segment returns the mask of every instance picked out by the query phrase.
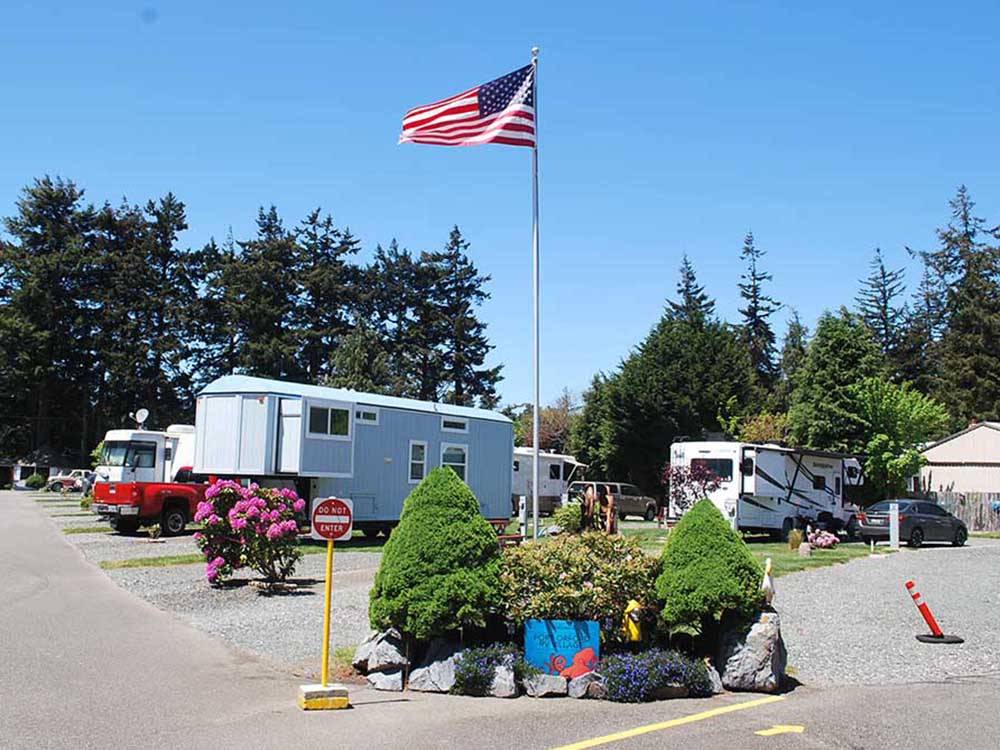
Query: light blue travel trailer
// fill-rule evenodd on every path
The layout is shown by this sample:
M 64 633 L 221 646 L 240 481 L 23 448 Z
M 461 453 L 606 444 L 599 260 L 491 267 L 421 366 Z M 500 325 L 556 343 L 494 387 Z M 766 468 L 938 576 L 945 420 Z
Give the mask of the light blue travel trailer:
M 386 530 L 398 521 L 405 498 L 430 470 L 440 465 L 449 466 L 473 489 L 485 518 L 498 521 L 510 518 L 513 444 L 513 424 L 506 416 L 492 411 L 230 374 L 212 382 L 199 393 L 196 406 L 195 473 L 273 481 L 290 480 L 311 500 L 335 495 L 353 500 L 356 527 L 368 533 Z

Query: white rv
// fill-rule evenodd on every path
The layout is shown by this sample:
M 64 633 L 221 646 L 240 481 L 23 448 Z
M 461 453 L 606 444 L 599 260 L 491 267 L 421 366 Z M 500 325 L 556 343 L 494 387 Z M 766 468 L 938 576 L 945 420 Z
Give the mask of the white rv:
M 700 465 L 718 475 L 722 485 L 708 496 L 738 531 L 760 531 L 779 535 L 785 539 L 792 528 L 808 523 L 822 522 L 854 533 L 857 523 L 855 515 L 860 509 L 846 498 L 846 487 L 862 484 L 861 466 L 856 458 L 836 453 L 787 448 L 770 444 L 763 445 L 734 442 L 681 442 L 671 445 L 671 467 L 686 467 Z
M 571 455 L 553 453 L 539 450 L 539 513 L 550 513 L 560 505 L 570 483 L 581 478 L 586 465 L 580 463 Z M 512 488 L 512 505 L 516 515 L 520 497 L 525 497 L 530 508 L 532 496 L 532 487 L 533 447 L 515 447 L 513 455 Z
M 96 469 L 97 481 L 108 482 L 170 482 L 175 480 L 178 470 L 191 467 L 194 463 L 195 449 L 195 427 L 188 425 L 169 425 L 165 431 L 138 429 L 120 429 L 108 431 L 104 437 L 102 454 Z

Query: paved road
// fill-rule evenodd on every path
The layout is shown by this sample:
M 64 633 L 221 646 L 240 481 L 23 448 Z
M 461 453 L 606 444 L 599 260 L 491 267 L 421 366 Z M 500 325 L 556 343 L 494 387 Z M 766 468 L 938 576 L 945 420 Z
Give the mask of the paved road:
M 940 747 L 993 748 L 1000 733 L 1000 675 L 913 685 L 862 688 L 798 689 L 776 702 L 727 713 L 717 711 L 760 697 L 743 695 L 635 706 L 579 701 L 509 701 L 406 694 L 400 697 L 359 690 L 352 711 L 304 714 L 294 707 L 295 678 L 231 648 L 119 588 L 68 544 L 26 494 L 0 493 L 0 748 L 273 748 L 551 748 L 626 732 L 599 747 L 657 748 L 677 742 L 693 750 L 739 744 L 749 747 Z M 761 737 L 754 732 L 776 725 L 802 725 L 804 733 Z M 675 727 L 661 724 L 706 712 L 717 714 Z M 634 734 L 653 723 L 662 725 L 656 731 Z

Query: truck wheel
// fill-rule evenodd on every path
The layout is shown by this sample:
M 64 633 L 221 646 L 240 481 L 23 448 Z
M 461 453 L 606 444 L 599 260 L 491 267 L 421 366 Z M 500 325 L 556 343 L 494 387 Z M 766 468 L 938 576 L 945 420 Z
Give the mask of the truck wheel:
M 182 533 L 186 527 L 187 519 L 186 513 L 181 507 L 174 506 L 165 509 L 162 515 L 160 524 L 163 535 L 168 536 L 174 536 Z

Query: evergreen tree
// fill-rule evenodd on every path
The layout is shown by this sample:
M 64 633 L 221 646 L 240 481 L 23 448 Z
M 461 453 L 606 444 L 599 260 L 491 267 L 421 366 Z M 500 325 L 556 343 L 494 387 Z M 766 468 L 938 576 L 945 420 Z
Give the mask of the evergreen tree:
M 803 447 L 848 452 L 861 450 L 864 443 L 865 424 L 855 405 L 853 388 L 865 378 L 882 375 L 885 363 L 883 355 L 869 328 L 855 315 L 842 308 L 838 315 L 826 313 L 820 318 L 815 335 L 809 344 L 806 357 L 794 378 L 795 384 L 789 416 L 791 436 L 794 443 Z
M 668 310 L 673 318 L 697 324 L 705 322 L 714 315 L 715 303 L 706 293 L 703 286 L 698 284 L 694 268 L 686 254 L 684 253 L 680 270 L 680 279 L 677 286 L 678 302 L 668 301 Z
M 359 251 L 359 243 L 351 234 L 349 229 L 342 231 L 336 228 L 330 215 L 322 216 L 321 209 L 316 208 L 304 219 L 296 233 L 298 255 L 295 269 L 290 269 L 301 285 L 301 294 L 297 302 L 295 314 L 295 327 L 301 331 L 302 341 L 301 357 L 304 363 L 305 375 L 311 382 L 316 382 L 329 372 L 331 356 L 351 329 L 351 316 L 357 312 L 358 275 L 356 267 L 348 263 L 348 259 Z
M 442 251 L 422 255 L 420 264 L 434 273 L 435 343 L 440 350 L 446 401 L 458 405 L 472 405 L 478 402 L 482 407 L 491 408 L 497 404 L 496 384 L 501 378 L 502 365 L 490 368 L 484 366 L 485 358 L 493 348 L 486 337 L 486 324 L 476 317 L 474 309 L 491 296 L 483 288 L 491 277 L 479 273 L 467 254 L 469 245 L 456 225 L 450 234 L 448 243 Z
M 973 419 L 996 419 L 1000 414 L 1000 257 L 1000 239 L 1000 228 L 989 229 L 984 220 L 973 214 L 974 204 L 963 184 L 951 203 L 952 219 L 946 227 L 938 230 L 940 248 L 931 255 L 931 263 L 949 282 L 945 302 L 946 327 L 941 338 L 939 351 L 941 380 L 938 398 L 947 405 L 957 424 L 964 424 Z
M 385 394 L 393 394 L 393 384 L 388 355 L 381 337 L 378 332 L 363 321 L 359 321 L 358 325 L 342 339 L 331 360 L 328 374 L 321 378 L 320 383 L 332 387 L 345 388 L 362 392 Z
M 895 365 L 899 379 L 903 382 L 910 382 L 920 393 L 929 394 L 938 390 L 938 360 L 935 353 L 939 343 L 936 333 L 943 318 L 942 306 L 938 289 L 925 262 L 918 290 L 912 295 L 912 303 L 903 307 L 904 318 L 895 359 Z
M 856 299 L 857 310 L 863 321 L 868 325 L 887 358 L 895 361 L 901 343 L 903 322 L 906 310 L 896 302 L 904 292 L 904 269 L 887 270 L 881 248 L 876 248 L 870 267 L 870 275 L 861 282 L 861 289 Z
M 779 378 L 774 391 L 774 409 L 779 412 L 786 412 L 789 408 L 797 374 L 806 357 L 808 337 L 808 329 L 801 321 L 797 311 L 792 310 L 792 316 L 788 323 L 781 350 L 778 367 L 779 373 Z
M 747 266 L 746 272 L 740 276 L 744 280 L 737 286 L 746 305 L 739 310 L 743 320 L 741 334 L 748 349 L 759 383 L 766 388 L 772 386 L 776 377 L 775 354 L 775 336 L 768 319 L 780 307 L 773 298 L 764 293 L 763 284 L 772 279 L 772 275 L 760 269 L 759 263 L 765 252 L 756 247 L 752 232 L 748 232 L 745 237 L 741 255 Z

